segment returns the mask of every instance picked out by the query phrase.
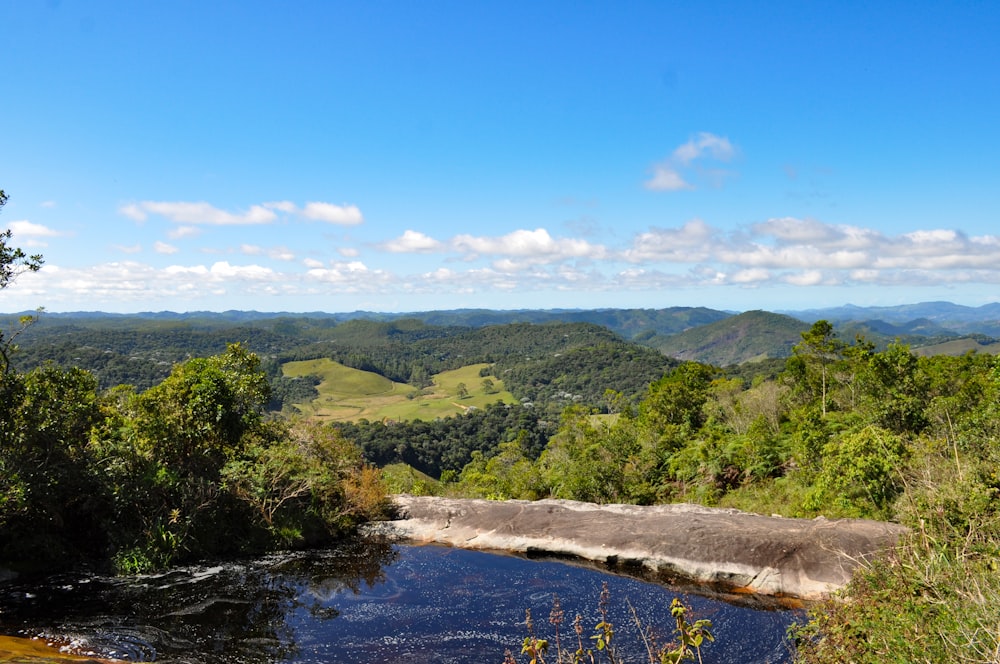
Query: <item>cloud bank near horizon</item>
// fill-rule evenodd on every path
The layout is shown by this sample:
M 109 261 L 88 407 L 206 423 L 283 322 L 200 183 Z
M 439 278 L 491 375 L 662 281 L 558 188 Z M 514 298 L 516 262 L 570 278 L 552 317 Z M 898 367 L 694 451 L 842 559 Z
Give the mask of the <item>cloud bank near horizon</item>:
M 7 310 L 25 308 L 21 303 L 38 301 L 47 308 L 118 305 L 148 308 L 150 302 L 205 302 L 250 301 L 265 309 L 281 309 L 281 300 L 339 295 L 407 297 L 417 295 L 480 295 L 548 292 L 601 294 L 729 287 L 762 291 L 770 287 L 929 286 L 1000 284 L 1000 235 L 970 236 L 957 229 L 917 229 L 892 236 L 871 228 L 780 216 L 732 230 L 720 229 L 697 217 L 678 225 L 652 226 L 615 245 L 553 233 L 545 228 L 521 229 L 495 236 L 463 233 L 441 238 L 414 228 L 378 242 L 357 242 L 315 234 L 308 246 L 241 242 L 228 246 L 200 246 L 195 255 L 178 245 L 204 226 L 231 227 L 222 237 L 238 235 L 236 228 L 277 223 L 281 214 L 290 223 L 324 222 L 341 228 L 363 225 L 365 217 L 357 206 L 322 203 L 259 202 L 234 213 L 204 202 L 146 202 L 123 205 L 118 213 L 141 225 L 158 216 L 169 222 L 165 238 L 146 247 L 141 244 L 114 245 L 124 259 L 83 265 L 50 260 L 39 273 L 22 275 L 16 285 L 0 294 L 0 307 Z M 72 240 L 72 233 L 24 220 L 11 222 L 15 243 L 36 247 Z M 732 154 L 729 143 L 704 138 L 676 149 L 675 160 L 691 162 L 706 154 Z

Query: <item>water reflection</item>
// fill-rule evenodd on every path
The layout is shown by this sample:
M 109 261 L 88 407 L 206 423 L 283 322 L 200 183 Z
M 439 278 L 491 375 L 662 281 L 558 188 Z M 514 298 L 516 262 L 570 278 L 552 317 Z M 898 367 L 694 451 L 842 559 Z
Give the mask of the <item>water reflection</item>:
M 553 637 L 547 621 L 553 594 L 557 594 L 568 617 L 562 631 L 566 637 L 574 614 L 581 613 L 588 631 L 597 621 L 597 603 L 603 581 L 609 582 L 612 598 L 612 617 L 620 643 L 639 644 L 639 636 L 626 604 L 626 597 L 644 621 L 659 627 L 669 641 L 671 624 L 668 607 L 677 590 L 554 561 L 535 561 L 448 548 L 400 546 L 374 541 L 357 541 L 326 551 L 276 555 L 246 562 L 178 569 L 165 574 L 128 579 L 63 577 L 40 584 L 0 584 L 0 632 L 38 634 L 65 641 L 70 639 L 96 655 L 147 661 L 213 663 L 314 662 L 379 663 L 428 661 L 460 663 L 502 661 L 505 648 L 518 653 L 524 635 L 524 610 L 530 607 L 541 637 Z M 779 662 L 791 659 L 783 638 L 786 626 L 796 617 L 792 611 L 757 610 L 695 595 L 684 595 L 696 618 L 713 620 L 718 641 L 706 651 L 706 662 Z M 645 654 L 633 648 L 628 661 L 647 661 Z

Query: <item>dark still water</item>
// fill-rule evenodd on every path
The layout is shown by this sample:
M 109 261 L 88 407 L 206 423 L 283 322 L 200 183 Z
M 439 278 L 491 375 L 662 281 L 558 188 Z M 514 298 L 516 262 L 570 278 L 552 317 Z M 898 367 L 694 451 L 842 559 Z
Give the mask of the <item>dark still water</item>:
M 717 640 L 704 649 L 705 662 L 750 663 L 790 661 L 784 630 L 801 615 L 791 611 L 754 609 L 561 562 L 541 561 L 448 548 L 403 546 L 376 542 L 357 542 L 327 551 L 275 555 L 249 561 L 178 569 L 163 574 L 124 579 L 74 576 L 51 578 L 40 584 L 19 581 L 0 583 L 0 634 L 36 636 L 71 644 L 92 655 L 145 661 L 202 663 L 337 662 L 362 664 L 404 662 L 501 663 L 508 647 L 520 661 L 526 609 L 531 609 L 537 636 L 555 641 L 548 619 L 555 593 L 566 615 L 561 638 L 574 637 L 571 624 L 577 612 L 583 616 L 585 643 L 599 620 L 597 607 L 603 581 L 609 582 L 612 624 L 629 662 L 648 662 L 626 600 L 633 606 L 644 624 L 653 625 L 667 643 L 673 626 L 669 611 L 671 599 L 680 596 L 691 609 L 690 619 L 709 618 Z

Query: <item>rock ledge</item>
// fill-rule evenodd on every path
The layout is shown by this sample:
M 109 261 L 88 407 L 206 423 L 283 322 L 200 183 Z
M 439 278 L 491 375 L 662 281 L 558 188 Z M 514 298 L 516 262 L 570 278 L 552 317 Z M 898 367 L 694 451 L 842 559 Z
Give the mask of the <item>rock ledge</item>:
M 827 520 L 821 517 L 811 520 L 763 516 L 727 509 L 716 509 L 686 504 L 648 506 L 600 505 L 562 500 L 520 501 L 495 501 L 399 495 L 394 497 L 401 518 L 379 524 L 374 530 L 417 543 L 441 543 L 461 548 L 574 557 L 620 569 L 639 568 L 663 580 L 708 584 L 720 590 L 811 600 L 823 599 L 847 584 L 855 567 L 875 553 L 894 544 L 905 528 L 896 524 L 856 519 Z

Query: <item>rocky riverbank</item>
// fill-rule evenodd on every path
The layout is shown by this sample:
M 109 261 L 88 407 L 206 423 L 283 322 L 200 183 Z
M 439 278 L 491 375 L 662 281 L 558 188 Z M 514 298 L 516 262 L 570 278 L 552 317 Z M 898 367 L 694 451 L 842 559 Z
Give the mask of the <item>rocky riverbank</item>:
M 562 500 L 522 501 L 494 501 L 401 495 L 393 497 L 399 509 L 399 519 L 379 524 L 374 530 L 413 542 L 446 544 L 462 548 L 574 557 L 621 570 L 639 570 L 665 581 L 704 583 L 720 590 L 808 600 L 822 599 L 846 585 L 854 569 L 867 558 L 893 544 L 906 529 L 896 524 L 856 519 L 791 519 L 683 504 L 649 506 L 599 505 Z

